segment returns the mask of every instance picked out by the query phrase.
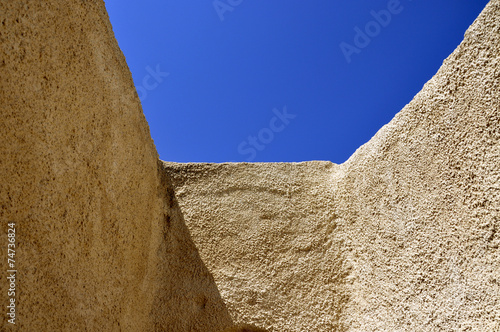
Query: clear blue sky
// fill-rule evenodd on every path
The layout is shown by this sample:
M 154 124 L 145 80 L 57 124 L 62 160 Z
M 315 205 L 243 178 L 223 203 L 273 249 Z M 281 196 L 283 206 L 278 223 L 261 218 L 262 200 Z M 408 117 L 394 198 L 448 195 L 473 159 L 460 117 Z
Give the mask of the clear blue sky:
M 366 142 L 401 110 L 436 72 L 444 60 L 460 43 L 466 30 L 489 1 L 485 0 L 451 0 L 429 1 L 410 0 L 308 1 L 287 0 L 259 1 L 242 0 L 198 1 L 160 0 L 105 0 L 116 37 L 132 73 L 155 144 L 162 160 L 182 162 L 211 162 L 244 161 L 261 162 L 323 160 L 342 163 L 360 146 Z

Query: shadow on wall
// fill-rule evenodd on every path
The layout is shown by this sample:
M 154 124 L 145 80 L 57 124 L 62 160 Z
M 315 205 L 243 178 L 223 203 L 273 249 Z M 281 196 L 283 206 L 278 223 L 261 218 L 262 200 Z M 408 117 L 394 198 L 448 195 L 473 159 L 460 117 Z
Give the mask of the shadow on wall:
M 155 331 L 183 331 L 266 332 L 266 330 L 245 324 L 241 325 L 235 325 L 222 298 L 212 275 L 202 260 L 189 232 L 174 192 L 172 182 L 164 168 L 164 164 L 159 160 L 158 165 L 160 177 L 160 198 L 165 202 L 162 229 L 162 236 L 163 242 L 159 248 L 159 274 L 161 278 L 154 299 L 153 308 L 151 312 L 154 322 Z M 172 315 L 180 314 L 176 317 Z
M 160 196 L 163 192 L 164 212 L 162 231 L 162 243 L 158 249 L 159 271 L 160 279 L 151 313 L 154 323 L 155 331 L 212 331 L 217 332 L 234 325 L 227 308 L 220 294 L 214 279 L 202 260 L 186 225 L 178 203 L 170 180 L 159 160 L 158 164 L 160 177 Z

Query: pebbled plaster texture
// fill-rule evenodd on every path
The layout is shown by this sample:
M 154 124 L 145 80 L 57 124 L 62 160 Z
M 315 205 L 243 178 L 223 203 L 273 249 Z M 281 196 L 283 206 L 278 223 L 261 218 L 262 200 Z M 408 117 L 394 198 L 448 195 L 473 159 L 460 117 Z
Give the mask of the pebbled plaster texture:
M 166 163 L 167 173 L 171 176 L 179 203 L 190 232 L 204 262 L 213 274 L 222 295 L 234 320 L 239 323 L 249 323 L 266 328 L 273 328 L 277 331 L 322 330 L 341 330 L 341 317 L 347 303 L 346 280 L 349 271 L 341 240 L 336 231 L 339 216 L 335 215 L 331 178 L 340 168 L 330 162 L 268 163 L 204 164 L 182 164 Z
M 128 67 L 114 37 L 103 1 L 94 0 L 82 1 L 28 1 L 0 1 L 0 102 L 2 115 L 0 119 L 0 214 L 1 264 L 0 302 L 3 309 L 8 303 L 6 275 L 7 265 L 7 222 L 15 222 L 17 233 L 16 261 L 17 265 L 17 325 L 9 324 L 2 308 L 0 331 L 215 331 L 233 325 L 212 277 L 201 260 L 184 223 L 168 180 L 159 161 Z
M 0 238 L 7 239 L 7 222 L 16 222 L 17 322 L 14 327 L 2 313 L 0 331 L 259 331 L 264 328 L 272 331 L 500 331 L 500 0 L 492 0 L 465 34 L 463 42 L 413 100 L 342 166 L 323 161 L 284 163 L 177 164 L 159 161 L 127 64 L 117 44 L 102 0 L 25 0 L 0 1 L 0 176 Z M 7 282 L 0 282 L 0 303 L 8 303 Z M 7 271 L 7 261 L 1 258 L 0 270 Z M 2 257 L 7 257 L 7 247 L 0 243 Z

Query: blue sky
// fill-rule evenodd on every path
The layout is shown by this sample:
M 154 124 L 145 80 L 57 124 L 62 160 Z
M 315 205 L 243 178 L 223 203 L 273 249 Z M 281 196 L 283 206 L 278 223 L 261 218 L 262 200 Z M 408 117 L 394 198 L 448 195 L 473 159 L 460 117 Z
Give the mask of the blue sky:
M 341 164 L 360 146 L 366 142 L 401 110 L 436 72 L 444 60 L 460 43 L 466 30 L 489 1 L 485 0 L 449 0 L 431 1 L 407 0 L 311 1 L 275 0 L 271 1 L 229 0 L 182 1 L 164 0 L 106 0 L 106 5 L 116 37 L 129 65 L 157 149 L 162 160 L 181 162 L 225 162 L 229 161 L 274 162 L 294 162 L 312 160 L 328 160 Z

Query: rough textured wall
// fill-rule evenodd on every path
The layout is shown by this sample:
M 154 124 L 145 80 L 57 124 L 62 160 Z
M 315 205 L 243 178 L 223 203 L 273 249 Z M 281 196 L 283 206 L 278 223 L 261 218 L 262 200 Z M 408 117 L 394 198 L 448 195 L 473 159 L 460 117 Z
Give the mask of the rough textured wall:
M 465 35 L 463 42 L 417 96 L 387 125 L 342 165 L 319 162 L 292 164 L 166 164 L 167 173 L 171 176 L 184 217 L 202 258 L 212 272 L 232 316 L 237 322 L 246 321 L 278 331 L 330 331 L 334 330 L 371 331 L 500 331 L 500 0 L 492 0 Z
M 9 325 L 2 309 L 2 330 L 16 328 L 20 331 L 216 331 L 232 324 L 211 276 L 199 257 L 185 226 L 155 150 L 126 62 L 115 40 L 102 0 L 76 1 L 12 1 L 0 2 L 0 169 L 0 210 L 1 284 L 0 301 L 3 309 L 7 305 L 7 222 L 15 222 L 17 231 L 16 265 L 17 271 L 17 326 Z
M 349 241 L 350 260 L 355 276 L 350 292 L 351 300 L 346 315 L 350 329 L 363 331 L 412 330 L 439 331 L 500 331 L 500 56 L 500 0 L 492 0 L 465 34 L 464 40 L 451 56 L 446 59 L 438 72 L 400 113 L 342 166 L 342 172 L 333 182 L 339 216 L 347 222 L 340 229 Z
M 7 222 L 16 222 L 17 326 L 18 331 L 218 331 L 237 323 L 249 323 L 276 331 L 353 331 L 444 330 L 496 331 L 500 329 L 500 63 L 500 0 L 493 0 L 466 34 L 464 41 L 414 100 L 341 166 L 325 162 L 262 164 L 160 164 L 124 58 L 117 45 L 102 0 L 0 1 L 0 176 L 1 254 L 6 257 Z M 7 304 L 7 282 L 1 283 L 0 302 Z M 2 313 L 2 331 L 13 327 Z M 6 259 L 1 259 L 0 270 L 7 271 Z
M 277 331 L 332 331 L 341 329 L 340 319 L 348 298 L 345 289 L 347 271 L 341 244 L 336 234 L 337 214 L 330 198 L 334 195 L 329 184 L 331 175 L 338 171 L 338 166 L 329 162 L 269 163 L 210 164 L 187 164 L 165 163 L 167 171 L 172 178 L 181 209 L 202 259 L 213 274 L 222 295 L 234 320 L 240 323 L 248 323 L 267 328 L 273 327 Z

